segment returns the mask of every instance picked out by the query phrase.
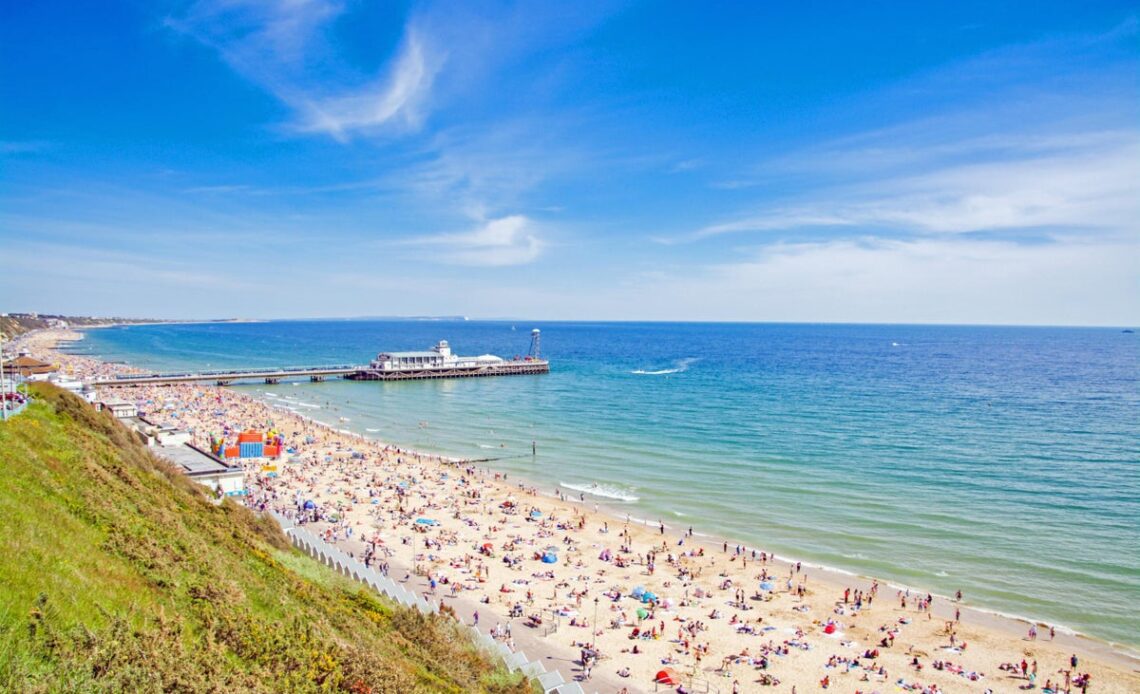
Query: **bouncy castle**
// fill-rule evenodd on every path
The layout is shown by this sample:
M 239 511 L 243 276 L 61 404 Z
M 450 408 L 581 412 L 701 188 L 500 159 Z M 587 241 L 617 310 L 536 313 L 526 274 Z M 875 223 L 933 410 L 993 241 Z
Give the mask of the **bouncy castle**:
M 225 437 L 211 437 L 211 451 L 220 458 L 258 458 L 262 457 L 275 458 L 280 457 L 284 444 L 284 436 L 275 430 L 264 432 L 249 430 L 238 434 L 236 445 L 227 445 Z

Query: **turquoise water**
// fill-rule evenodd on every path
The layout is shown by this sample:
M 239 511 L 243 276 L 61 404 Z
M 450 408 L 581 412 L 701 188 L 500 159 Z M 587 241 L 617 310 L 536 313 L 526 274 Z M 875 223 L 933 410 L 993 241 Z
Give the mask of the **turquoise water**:
M 632 515 L 746 541 L 778 553 L 945 594 L 962 589 L 971 603 L 999 611 L 1040 618 L 1135 648 L 1140 642 L 1140 529 L 1140 341 L 1115 329 L 804 325 L 328 321 L 144 326 L 90 331 L 83 350 L 154 370 L 365 362 L 379 350 L 423 349 L 446 338 L 458 354 L 525 354 L 531 327 L 543 328 L 543 353 L 553 361 L 547 376 L 393 383 L 337 381 L 238 387 L 343 428 L 423 450 L 474 458 L 497 458 L 488 465 L 531 479 L 548 491 L 586 489 L 596 501 Z

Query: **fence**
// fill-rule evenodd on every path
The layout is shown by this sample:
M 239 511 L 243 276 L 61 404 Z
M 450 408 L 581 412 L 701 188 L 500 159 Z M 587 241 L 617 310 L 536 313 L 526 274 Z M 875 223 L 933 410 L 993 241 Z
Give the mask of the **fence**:
M 281 515 L 273 513 L 294 546 L 309 556 L 344 576 L 363 584 L 404 606 L 414 608 L 425 614 L 439 614 L 440 604 L 427 600 L 312 534 Z M 547 671 L 541 662 L 529 660 L 521 650 L 512 651 L 504 644 L 481 632 L 474 626 L 468 626 L 463 630 L 468 632 L 474 645 L 489 656 L 502 662 L 511 672 L 520 671 L 540 684 L 546 694 L 585 694 L 578 682 L 567 682 L 558 671 Z

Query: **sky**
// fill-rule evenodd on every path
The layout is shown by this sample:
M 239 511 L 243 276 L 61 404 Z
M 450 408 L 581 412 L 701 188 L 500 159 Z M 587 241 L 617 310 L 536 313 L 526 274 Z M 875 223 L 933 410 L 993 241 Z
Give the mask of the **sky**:
M 1134 325 L 1140 323 L 1140 11 L 1134 3 L 1067 2 L 435 3 L 350 0 L 66 2 L 4 2 L 0 27 L 0 310 L 170 318 L 455 315 L 547 319 Z

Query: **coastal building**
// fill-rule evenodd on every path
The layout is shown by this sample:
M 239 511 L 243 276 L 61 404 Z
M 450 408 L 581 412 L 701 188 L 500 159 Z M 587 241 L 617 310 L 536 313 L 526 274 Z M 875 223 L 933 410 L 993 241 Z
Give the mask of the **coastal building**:
M 96 408 L 101 411 L 106 410 L 110 412 L 113 416 L 119 419 L 127 419 L 137 417 L 138 413 L 137 407 L 132 403 L 122 400 L 105 400 L 97 403 Z
M 531 349 L 526 357 L 509 360 L 490 354 L 475 356 L 459 356 L 452 353 L 449 343 L 442 339 L 429 351 L 383 352 L 370 362 L 368 367 L 346 375 L 349 380 L 391 380 L 508 375 L 537 374 L 549 372 L 549 362 L 541 358 L 538 351 L 540 331 L 536 329 L 532 331 Z
M 244 473 L 241 467 L 230 467 L 207 453 L 189 444 L 161 445 L 154 448 L 155 454 L 171 463 L 184 472 L 188 477 L 220 494 L 228 496 L 239 496 L 245 494 Z
M 40 376 L 58 371 L 58 366 L 47 363 L 36 359 L 25 353 L 23 353 L 12 359 L 5 361 L 3 367 L 6 374 L 16 374 L 26 378 L 34 376 Z

